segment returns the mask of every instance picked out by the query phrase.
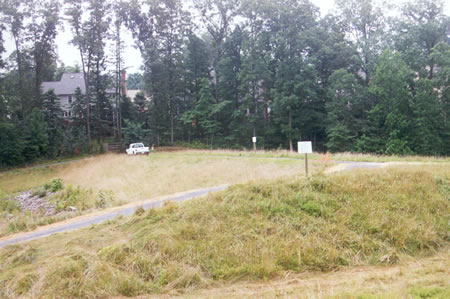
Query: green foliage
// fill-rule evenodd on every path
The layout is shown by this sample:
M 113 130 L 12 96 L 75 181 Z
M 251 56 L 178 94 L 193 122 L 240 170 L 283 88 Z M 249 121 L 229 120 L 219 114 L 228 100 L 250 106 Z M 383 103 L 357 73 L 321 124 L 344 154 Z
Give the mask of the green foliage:
M 432 286 L 428 287 L 414 287 L 410 292 L 410 296 L 414 299 L 421 299 L 430 298 L 441 299 L 448 298 L 449 295 L 450 297 L 450 288 L 447 287 L 445 288 L 440 287 L 436 286 Z
M 382 265 L 398 263 L 402 257 L 420 256 L 429 251 L 433 251 L 446 244 L 447 224 L 442 218 L 448 210 L 448 203 L 445 196 L 439 193 L 433 174 L 422 170 L 410 171 L 395 169 L 388 173 L 373 173 L 354 176 L 313 177 L 304 181 L 285 180 L 273 182 L 254 183 L 232 187 L 205 200 L 187 202 L 180 206 L 169 203 L 158 209 L 152 209 L 146 212 L 140 211 L 131 219 L 120 226 L 122 232 L 131 235 L 129 242 L 117 242 L 99 249 L 96 256 L 104 266 L 116 274 L 112 276 L 101 271 L 103 278 L 92 283 L 112 284 L 124 280 L 128 281 L 111 290 L 109 294 L 131 295 L 152 293 L 167 288 L 183 290 L 192 287 L 200 287 L 205 283 L 220 280 L 232 281 L 244 276 L 250 279 L 266 279 L 290 271 L 328 271 L 344 266 L 359 265 Z M 442 294 L 435 290 L 419 288 L 410 293 L 417 295 Z M 419 189 L 422 195 L 417 197 Z
M 142 142 L 147 145 L 150 144 L 151 136 L 151 131 L 147 129 L 144 129 L 142 124 L 136 123 L 130 122 L 132 121 L 125 120 L 126 127 L 123 128 L 124 142 L 125 145 L 129 145 L 129 144 L 138 142 Z
M 23 148 L 23 140 L 22 142 L 20 131 L 17 125 L 7 122 L 0 121 L 0 168 L 5 166 L 9 166 L 21 164 L 25 160 L 22 154 Z
M 202 143 L 223 148 L 251 148 L 250 136 L 258 135 L 258 148 L 293 148 L 297 140 L 312 140 L 315 151 L 356 151 L 381 154 L 449 155 L 450 151 L 450 128 L 449 47 L 446 31 L 449 21 L 441 0 L 412 0 L 402 4 L 392 18 L 385 18 L 387 8 L 371 0 L 339 0 L 337 11 L 322 17 L 310 2 L 284 0 L 264 1 L 232 0 L 220 1 L 200 0 L 193 3 L 197 13 L 186 12 L 180 0 L 149 1 L 139 0 L 112 5 L 101 0 L 89 1 L 83 0 L 67 3 L 65 13 L 74 35 L 72 42 L 79 50 L 83 63 L 81 67 L 56 67 L 55 44 L 56 28 L 60 21 L 60 4 L 56 2 L 30 5 L 12 0 L 6 0 L 1 18 L 0 55 L 4 48 L 5 31 L 14 37 L 16 49 L 7 64 L 9 68 L 0 81 L 0 167 L 19 165 L 45 156 L 51 158 L 89 152 L 102 152 L 101 140 L 111 137 L 128 142 L 135 137 L 144 138 L 148 144 Z M 116 43 L 120 54 L 120 35 L 108 35 L 108 29 L 113 21 L 118 27 L 125 26 L 130 30 L 143 58 L 142 72 L 128 75 L 128 88 L 138 88 L 144 91 L 133 99 L 122 96 L 109 98 L 109 91 L 116 88 L 116 77 L 106 74 L 105 44 Z M 86 95 L 78 87 L 75 91 L 70 122 L 61 119 L 59 101 L 53 91 L 40 95 L 41 82 L 56 79 L 65 71 L 82 72 L 88 86 Z M 206 32 L 201 36 L 195 35 L 192 29 L 197 22 L 205 24 Z M 121 127 L 127 128 L 130 123 L 131 129 L 118 136 Z M 34 110 L 39 110 L 45 115 L 43 121 Z M 239 25 L 230 26 L 239 15 Z M 115 57 L 118 62 L 124 57 Z
M 127 76 L 127 89 L 134 90 L 139 90 L 143 89 L 144 85 L 143 76 L 141 73 L 132 73 Z
M 0 199 L 0 211 L 5 212 L 11 213 L 20 211 L 21 210 L 21 206 L 19 202 L 15 200 L 9 199 Z
M 23 153 L 27 160 L 33 160 L 43 155 L 47 152 L 48 144 L 48 140 L 47 125 L 44 119 L 44 116 L 42 112 L 36 108 L 35 108 L 25 121 L 24 134 L 24 148 Z
M 90 192 L 83 190 L 79 187 L 74 188 L 69 184 L 63 191 L 59 193 L 55 201 L 56 201 L 55 207 L 55 211 L 59 212 L 60 211 L 65 211 L 69 210 L 69 207 L 74 207 L 80 210 L 84 210 L 88 208 L 90 203 Z
M 44 187 L 45 189 L 50 191 L 51 192 L 56 192 L 62 189 L 63 188 L 62 179 L 56 178 L 57 179 L 53 179 L 49 184 L 45 184 Z

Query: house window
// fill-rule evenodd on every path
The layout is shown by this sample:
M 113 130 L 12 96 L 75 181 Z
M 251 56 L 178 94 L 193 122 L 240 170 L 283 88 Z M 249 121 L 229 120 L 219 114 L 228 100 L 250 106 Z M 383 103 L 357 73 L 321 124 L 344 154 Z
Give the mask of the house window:
M 72 97 L 70 94 L 68 97 L 68 103 L 71 104 L 72 102 Z

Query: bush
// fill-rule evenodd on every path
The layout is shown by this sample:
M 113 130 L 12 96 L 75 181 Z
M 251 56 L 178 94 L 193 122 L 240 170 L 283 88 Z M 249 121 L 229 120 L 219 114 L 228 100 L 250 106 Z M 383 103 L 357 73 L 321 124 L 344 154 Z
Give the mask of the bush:
M 113 195 L 111 191 L 99 191 L 98 195 L 95 201 L 95 206 L 100 209 L 106 207 L 107 203 L 113 201 Z
M 89 206 L 86 202 L 86 192 L 81 190 L 80 187 L 74 188 L 69 184 L 66 189 L 59 196 L 57 200 L 55 210 L 58 212 L 67 210 L 70 206 L 75 207 L 81 210 L 85 210 Z
M 58 178 L 59 179 L 53 179 L 50 183 L 50 184 L 49 188 L 50 192 L 55 192 L 61 190 L 63 187 L 62 180 Z

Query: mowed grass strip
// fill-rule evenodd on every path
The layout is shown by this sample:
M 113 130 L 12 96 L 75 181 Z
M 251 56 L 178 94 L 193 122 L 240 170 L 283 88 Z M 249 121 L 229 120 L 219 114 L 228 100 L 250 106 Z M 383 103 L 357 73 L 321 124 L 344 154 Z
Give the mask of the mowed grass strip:
M 258 280 L 275 278 L 291 272 L 317 271 L 324 272 L 352 266 L 389 265 L 401 263 L 403 259 L 418 258 L 448 249 L 450 174 L 448 168 L 442 166 L 410 167 L 353 172 L 329 176 L 317 176 L 310 179 L 285 179 L 234 186 L 221 193 L 181 204 L 168 204 L 158 209 L 137 212 L 134 217 L 115 221 L 77 232 L 0 250 L 0 266 L 3 270 L 0 276 L 0 295 L 13 297 L 18 295 L 44 297 L 63 296 L 67 297 L 126 296 L 180 292 L 243 280 Z

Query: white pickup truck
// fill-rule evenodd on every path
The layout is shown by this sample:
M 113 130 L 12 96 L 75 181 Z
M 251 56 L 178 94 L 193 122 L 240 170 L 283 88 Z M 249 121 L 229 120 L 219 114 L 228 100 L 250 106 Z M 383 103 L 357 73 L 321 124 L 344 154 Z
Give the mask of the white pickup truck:
M 126 149 L 126 153 L 129 155 L 136 155 L 143 154 L 148 155 L 149 153 L 149 147 L 145 147 L 143 143 L 133 143 L 131 144 L 130 144 L 128 149 Z

